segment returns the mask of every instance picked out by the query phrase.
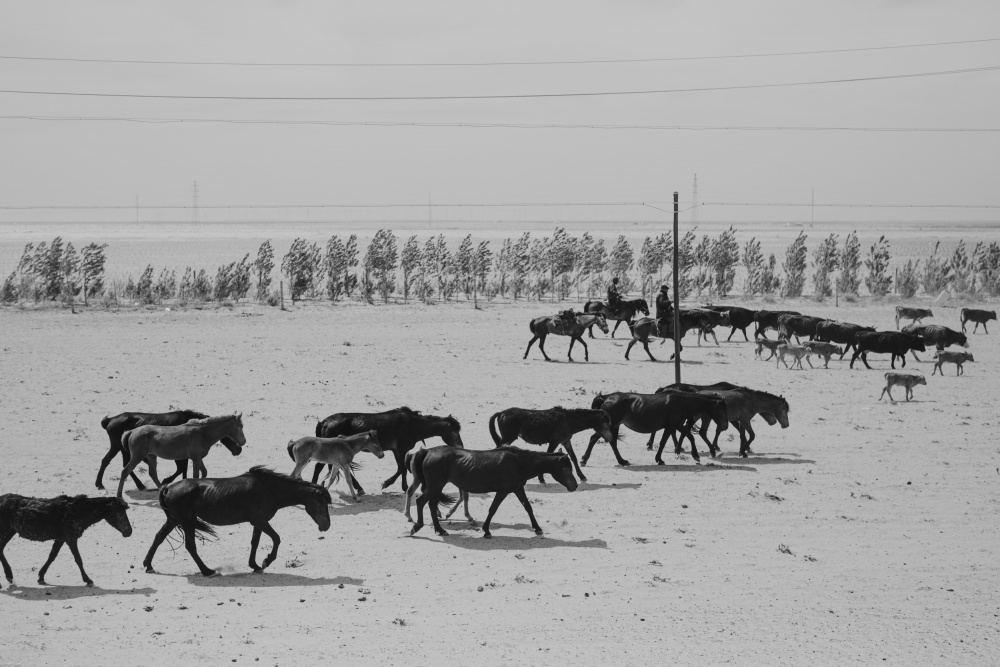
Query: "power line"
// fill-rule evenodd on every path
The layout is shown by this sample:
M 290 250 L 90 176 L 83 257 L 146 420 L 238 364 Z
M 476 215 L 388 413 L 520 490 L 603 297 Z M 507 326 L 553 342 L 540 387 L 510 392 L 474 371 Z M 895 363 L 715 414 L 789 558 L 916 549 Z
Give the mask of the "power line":
M 817 50 L 720 55 L 661 57 L 644 58 L 567 60 L 533 61 L 464 62 L 370 63 L 328 62 L 299 62 L 281 63 L 269 62 L 146 60 L 130 59 L 119 59 L 40 57 L 13 55 L 1 55 L 0 60 L 63 62 L 189 66 L 285 67 L 385 68 L 402 67 L 487 67 L 510 66 L 537 66 L 638 63 L 759 58 L 907 49 L 995 42 L 1000 38 L 980 39 L 897 45 Z
M 179 95 L 157 94 L 109 93 L 54 91 L 0 90 L 4 94 L 112 98 L 212 100 L 265 101 L 423 101 L 554 98 L 618 96 L 628 96 L 774 88 L 838 84 L 986 72 L 1000 69 L 1000 65 L 962 69 L 811 81 L 690 88 L 554 93 L 535 93 L 468 95 L 326 96 Z
M 406 121 L 363 121 L 260 119 L 179 118 L 120 117 L 110 116 L 0 115 L 0 120 L 64 121 L 95 122 L 124 122 L 144 124 L 178 124 L 215 123 L 220 124 L 333 126 L 412 127 L 444 128 L 558 129 L 709 131 L 827 131 L 860 132 L 956 133 L 965 132 L 979 133 L 1000 132 L 999 128 L 917 127 L 806 126 L 668 125 L 612 124 L 521 123 L 501 123 L 454 121 L 436 122 Z

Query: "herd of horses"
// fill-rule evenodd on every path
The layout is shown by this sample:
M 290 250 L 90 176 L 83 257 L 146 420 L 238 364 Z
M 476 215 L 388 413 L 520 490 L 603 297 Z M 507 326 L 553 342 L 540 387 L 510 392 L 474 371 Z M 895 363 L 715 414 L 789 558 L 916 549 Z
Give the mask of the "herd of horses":
M 537 535 L 542 533 L 524 489 L 526 482 L 535 478 L 544 483 L 547 474 L 571 492 L 587 479 L 583 472 L 598 440 L 606 440 L 619 466 L 631 465 L 618 450 L 621 426 L 649 436 L 647 449 L 653 449 L 657 432 L 663 431 L 653 460 L 659 465 L 669 437 L 679 456 L 687 439 L 693 460 L 701 462 L 694 435 L 701 437 L 713 459 L 720 455 L 719 436 L 732 425 L 740 435 L 739 456 L 748 457 L 756 435 L 750 422 L 759 415 L 768 425 L 789 426 L 790 405 L 783 396 L 725 382 L 706 385 L 672 384 L 648 393 L 627 391 L 597 394 L 589 408 L 507 409 L 492 415 L 487 424 L 496 449 L 479 451 L 465 449 L 459 421 L 453 416 L 426 415 L 406 407 L 371 413 L 336 413 L 316 423 L 315 435 L 289 441 L 286 449 L 295 466 L 288 475 L 258 465 L 236 478 L 208 478 L 204 459 L 217 443 L 238 457 L 246 444 L 241 414 L 214 416 L 188 410 L 159 413 L 127 412 L 101 420 L 110 445 L 99 466 L 95 486 L 103 490 L 103 476 L 109 464 L 120 455 L 123 465 L 115 497 L 60 496 L 52 500 L 0 494 L 0 562 L 9 583 L 14 577 L 3 550 L 15 534 L 30 540 L 55 542 L 37 577 L 40 584 L 64 543 L 69 545 L 86 585 L 94 585 L 84 569 L 77 542 L 87 528 L 103 520 L 127 537 L 133 533 L 122 494 L 129 476 L 140 490 L 145 488 L 135 469 L 145 462 L 165 517 L 142 563 L 151 574 L 156 550 L 177 530 L 203 576 L 216 575 L 197 554 L 198 536 L 215 535 L 215 527 L 246 523 L 253 525 L 249 567 L 259 573 L 275 561 L 281 538 L 269 522 L 283 507 L 302 506 L 321 532 L 330 529 L 330 487 L 343 475 L 353 499 L 364 494 L 354 458 L 363 451 L 382 459 L 386 450 L 393 453 L 397 470 L 381 484 L 384 490 L 398 479 L 406 497 L 404 511 L 415 535 L 424 525 L 424 509 L 428 506 L 435 531 L 442 536 L 441 511 L 451 505 L 448 517 L 464 504 L 466 518 L 475 526 L 468 504 L 470 493 L 495 493 L 482 528 L 484 538 L 491 538 L 490 523 L 503 500 L 512 493 L 521 502 Z M 791 311 L 750 310 L 732 305 L 682 310 L 680 338 L 689 330 L 698 330 L 700 340 L 721 324 L 733 328 L 728 337 L 753 325 L 759 353 L 765 346 L 781 357 L 797 346 L 807 350 L 810 343 L 845 346 L 834 350 L 843 357 L 851 348 L 867 367 L 867 352 L 892 353 L 892 365 L 908 351 L 925 350 L 924 342 L 937 346 L 940 354 L 948 344 L 967 345 L 963 326 L 969 321 L 985 325 L 996 313 L 962 309 L 963 332 L 918 323 L 931 312 L 897 308 L 897 320 L 909 318 L 916 322 L 900 331 L 877 332 L 874 328 L 807 316 Z M 535 318 L 529 325 L 542 353 L 547 334 L 567 335 L 590 355 L 582 334 L 596 326 L 607 334 L 609 317 L 625 322 L 633 335 L 628 349 L 640 341 L 648 352 L 649 337 L 673 338 L 672 328 L 649 317 L 646 301 L 636 298 L 614 313 L 603 303 L 591 302 L 569 327 L 561 316 Z M 585 454 L 578 460 L 571 441 L 577 433 L 590 432 Z M 157 474 L 157 459 L 175 460 L 176 470 L 161 482 Z M 259 565 L 256 558 L 260 537 L 265 534 L 272 540 L 271 550 Z M 512 445 L 518 440 L 547 447 L 545 452 L 529 451 Z M 776 346 L 762 345 L 771 329 L 779 332 Z M 309 462 L 315 462 L 311 481 L 300 478 Z M 410 518 L 410 503 L 416 494 L 417 519 Z M 426 440 L 440 438 L 444 445 L 426 448 Z M 444 492 L 448 483 L 458 488 L 458 497 Z M 326 466 L 324 484 L 317 483 Z M 189 460 L 194 474 L 187 478 Z

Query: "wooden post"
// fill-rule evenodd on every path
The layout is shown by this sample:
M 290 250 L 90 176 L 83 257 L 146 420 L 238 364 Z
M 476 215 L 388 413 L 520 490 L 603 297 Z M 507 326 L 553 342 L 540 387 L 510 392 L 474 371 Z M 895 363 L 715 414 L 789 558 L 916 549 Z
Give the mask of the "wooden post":
M 283 294 L 283 280 L 279 281 L 280 299 L 280 308 L 283 312 L 285 310 Z
M 87 276 L 84 272 L 83 283 L 84 305 L 89 307 L 88 301 L 88 297 L 87 293 L 88 289 L 87 282 Z
M 673 196 L 674 207 L 673 228 L 673 278 L 674 300 L 673 326 L 674 336 L 675 382 L 681 383 L 680 305 L 679 290 L 679 234 L 678 230 L 679 222 L 679 206 L 678 193 L 674 191 Z

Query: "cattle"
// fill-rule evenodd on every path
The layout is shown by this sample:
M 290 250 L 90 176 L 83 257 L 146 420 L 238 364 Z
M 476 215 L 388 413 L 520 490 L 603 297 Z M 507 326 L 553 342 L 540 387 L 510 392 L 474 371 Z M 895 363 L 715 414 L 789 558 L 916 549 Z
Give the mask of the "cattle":
M 801 362 L 804 357 L 812 369 L 813 367 L 808 357 L 814 353 L 807 346 L 784 344 L 777 347 L 777 355 L 776 368 L 778 363 L 784 363 L 786 368 L 798 368 L 804 370 Z M 792 367 L 789 367 L 785 357 L 793 357 Z
M 934 357 L 937 361 L 932 372 L 932 376 L 939 370 L 943 377 L 943 372 L 942 363 L 956 363 L 956 375 L 964 375 L 963 362 L 975 362 L 972 353 L 957 351 L 943 351 L 939 350 L 935 352 Z
M 698 308 L 682 308 L 680 312 L 682 321 L 687 320 L 695 324 L 694 328 L 698 329 L 698 344 L 700 345 L 703 337 L 707 343 L 708 334 L 712 336 L 716 345 L 719 345 L 714 329 L 715 326 L 723 325 L 725 318 L 724 314 L 713 310 Z
M 750 325 L 754 323 L 754 317 L 755 311 L 746 308 L 733 306 L 703 306 L 702 309 L 707 310 L 712 310 L 718 312 L 724 312 L 728 314 L 729 323 L 724 325 L 732 328 L 727 340 L 728 343 L 737 329 L 741 330 L 746 341 L 748 341 L 746 330 Z
M 790 315 L 783 315 L 778 318 L 778 335 L 789 340 L 793 334 L 799 342 L 801 337 L 808 336 L 810 340 L 814 340 L 817 326 L 824 319 L 812 316 Z
M 913 321 L 913 323 L 919 324 L 923 318 L 933 317 L 933 312 L 929 309 L 925 309 L 912 307 L 896 306 L 895 311 L 896 315 L 895 320 L 897 329 L 899 329 L 899 323 L 901 319 L 908 319 Z
M 755 358 L 762 358 L 762 350 L 767 348 L 770 352 L 770 356 L 764 361 L 767 361 L 774 357 L 779 346 L 787 344 L 787 341 L 779 339 L 780 340 L 772 340 L 764 338 L 756 338 L 757 347 L 755 353 Z
M 913 394 L 913 387 L 917 385 L 927 385 L 924 375 L 917 374 L 885 372 L 886 384 L 878 400 L 881 401 L 883 396 L 888 395 L 892 403 L 895 403 L 890 390 L 894 386 L 902 386 L 905 390 L 906 401 L 910 401 Z
M 891 354 L 891 367 L 895 369 L 895 360 L 897 356 L 901 358 L 902 366 L 905 367 L 905 353 L 912 350 L 921 351 L 926 350 L 923 340 L 919 336 L 893 331 L 885 331 L 883 332 L 860 332 L 856 335 L 855 344 L 855 351 L 852 357 L 849 367 L 853 369 L 854 362 L 860 357 L 867 369 L 872 369 L 867 360 L 868 352 L 883 354 Z
M 960 312 L 962 331 L 966 333 L 966 323 L 969 321 L 975 322 L 974 332 L 975 334 L 980 324 L 984 325 L 984 330 L 988 335 L 987 323 L 988 321 L 997 319 L 996 310 L 991 311 L 976 309 L 963 308 Z
M 861 325 L 830 320 L 826 320 L 817 325 L 815 339 L 819 341 L 836 343 L 844 346 L 841 358 L 849 351 L 855 348 L 856 335 L 861 332 L 876 332 L 875 328 Z
M 946 347 L 953 345 L 969 348 L 966 334 L 954 331 L 947 327 L 939 325 L 922 325 L 912 324 L 903 327 L 903 332 L 913 335 L 920 336 L 926 344 L 934 345 L 938 350 L 942 350 Z
M 844 353 L 844 349 L 832 343 L 817 341 L 808 341 L 802 346 L 809 348 L 813 354 L 824 359 L 824 368 L 828 368 L 828 364 L 832 355 L 839 354 L 842 358 Z
M 755 312 L 754 317 L 754 322 L 756 323 L 755 338 L 760 337 L 766 338 L 766 331 L 769 329 L 778 329 L 778 318 L 783 315 L 801 315 L 801 313 L 794 311 L 776 311 L 760 310 Z

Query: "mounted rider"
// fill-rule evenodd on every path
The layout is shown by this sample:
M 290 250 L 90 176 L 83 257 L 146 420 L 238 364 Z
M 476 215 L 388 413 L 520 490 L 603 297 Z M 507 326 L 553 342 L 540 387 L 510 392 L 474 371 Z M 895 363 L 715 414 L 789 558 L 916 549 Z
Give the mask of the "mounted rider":
M 657 295 L 655 301 L 655 310 L 657 326 L 661 331 L 667 331 L 672 329 L 673 325 L 673 302 L 669 293 L 669 288 L 666 284 L 660 286 L 660 291 Z
M 613 315 L 617 316 L 622 303 L 622 295 L 618 286 L 619 281 L 619 277 L 615 276 L 607 289 L 607 300 L 609 309 Z

